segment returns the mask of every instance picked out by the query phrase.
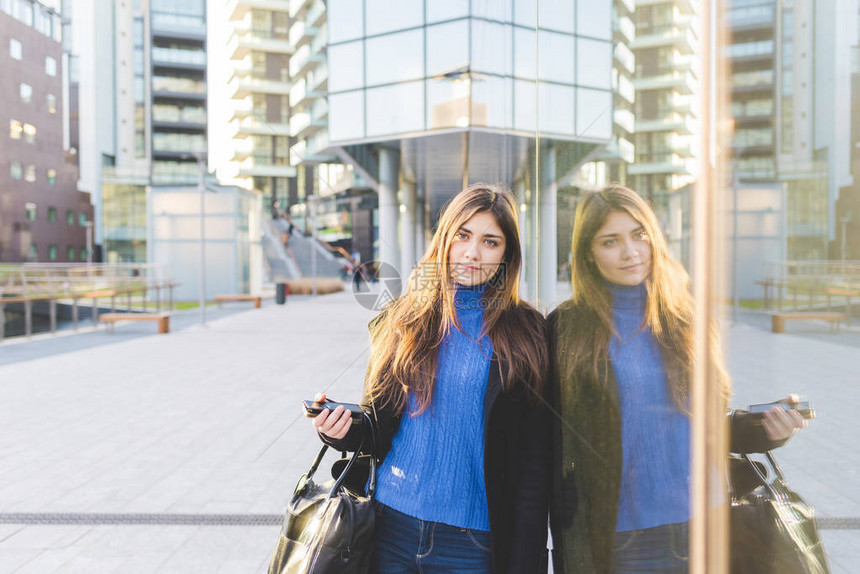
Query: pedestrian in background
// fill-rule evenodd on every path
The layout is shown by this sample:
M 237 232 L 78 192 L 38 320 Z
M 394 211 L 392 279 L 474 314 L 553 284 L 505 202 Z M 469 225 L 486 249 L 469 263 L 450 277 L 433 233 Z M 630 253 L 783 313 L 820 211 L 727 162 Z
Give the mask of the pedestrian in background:
M 542 401 L 547 356 L 543 316 L 519 298 L 518 286 L 521 258 L 516 204 L 510 193 L 485 185 L 474 185 L 457 194 L 444 210 L 429 248 L 412 272 L 407 291 L 370 323 L 372 349 L 363 402 L 377 420 L 379 470 L 373 571 L 381 573 L 534 573 L 545 567 L 550 458 L 550 424 Z M 362 426 L 352 426 L 351 417 L 340 408 L 318 415 L 313 422 L 325 442 L 341 449 L 354 450 L 360 442 Z
M 689 278 L 683 267 L 672 259 L 654 212 L 638 194 L 619 185 L 582 196 L 576 210 L 572 246 L 572 297 L 548 316 L 551 394 L 559 414 L 554 435 L 554 483 L 551 513 L 554 573 L 686 573 L 688 569 L 688 522 L 690 518 L 690 402 L 689 381 L 693 363 L 693 302 L 688 288 Z M 758 419 L 739 410 L 731 418 L 731 451 L 736 452 L 763 452 L 783 444 L 805 421 L 797 412 L 776 407 Z M 715 381 L 727 405 L 731 386 L 718 351 L 714 351 Z

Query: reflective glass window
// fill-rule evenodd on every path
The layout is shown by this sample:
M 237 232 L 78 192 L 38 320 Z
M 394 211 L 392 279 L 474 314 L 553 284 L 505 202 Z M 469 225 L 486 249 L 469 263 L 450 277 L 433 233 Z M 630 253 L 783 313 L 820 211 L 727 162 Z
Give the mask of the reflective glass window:
M 519 80 L 514 80 L 514 129 L 526 132 L 534 133 L 536 126 L 536 87 L 534 82 Z
M 10 175 L 12 179 L 21 180 L 23 175 L 23 170 L 21 162 L 15 161 L 10 162 Z
M 511 22 L 512 0 L 471 0 L 471 6 L 472 16 L 477 17 L 491 19 L 506 22 Z
M 558 134 L 571 136 L 575 134 L 574 125 L 574 88 L 555 84 L 541 82 L 539 86 L 538 114 L 541 132 Z
M 469 79 L 464 77 L 459 79 L 433 79 L 427 80 L 427 107 L 428 129 L 437 129 L 459 127 L 465 127 L 469 125 Z
M 67 260 L 71 262 L 75 260 L 76 252 L 76 248 L 73 246 L 68 245 L 70 246 L 67 246 L 66 256 Z
M 548 29 L 568 33 L 574 33 L 575 10 L 576 2 L 569 0 L 539 0 L 538 19 L 540 29 Z M 586 1 L 601 1 L 606 2 L 606 0 L 579 0 L 580 4 Z
M 458 18 L 469 16 L 469 0 L 435 0 L 426 3 L 426 21 L 429 23 Z
M 48 259 L 51 261 L 56 261 L 58 253 L 57 246 L 56 244 L 49 244 L 48 249 Z
M 423 90 L 424 82 L 414 82 L 371 89 L 366 90 L 367 106 L 367 135 L 371 137 L 381 135 L 417 131 L 424 128 L 424 95 Z
M 36 170 L 34 164 L 30 164 L 26 166 L 24 173 L 24 180 L 28 182 L 36 182 Z
M 577 24 L 577 33 L 580 35 L 609 40 L 612 38 L 612 2 L 608 0 L 579 0 L 577 3 L 577 12 L 576 16 Z
M 453 22 L 427 27 L 427 68 L 426 73 L 427 77 L 432 77 L 468 66 L 469 53 L 468 44 L 468 20 L 462 20 Z
M 364 137 L 365 128 L 364 121 L 364 91 L 359 91 L 336 94 L 330 94 L 328 99 L 329 103 L 329 136 L 332 141 L 356 139 Z
M 329 73 L 328 85 L 329 91 L 334 92 L 362 87 L 364 83 L 364 72 L 363 41 L 359 41 L 327 47 Z
M 48 56 L 45 60 L 45 70 L 48 75 L 54 77 L 57 73 L 57 61 L 53 58 Z
M 577 83 L 583 86 L 606 89 L 610 89 L 611 85 L 612 48 L 610 43 L 580 38 L 577 41 Z
M 46 99 L 47 109 L 49 113 L 53 114 L 57 112 L 57 100 L 55 95 L 51 94 L 47 94 Z
M 516 27 L 514 29 L 514 75 L 519 78 L 535 79 L 536 50 L 536 36 L 534 30 L 530 30 Z
M 75 224 L 75 212 L 72 210 L 67 210 L 67 214 L 66 221 L 67 225 L 74 226 Z
M 498 23 L 479 20 L 472 20 L 472 32 L 471 67 L 473 71 L 487 72 L 502 75 L 508 75 L 512 73 L 511 53 L 512 31 L 511 26 Z
M 539 75 L 541 80 L 551 81 L 572 84 L 574 80 L 575 50 L 573 36 L 547 31 L 540 31 L 539 60 Z M 534 79 L 535 57 L 535 31 L 521 28 L 515 28 L 514 41 L 514 73 L 516 77 Z
M 330 43 L 337 43 L 359 38 L 363 35 L 364 21 L 363 3 L 352 0 L 328 0 L 326 13 L 328 20 L 327 32 Z
M 12 139 L 21 139 L 23 132 L 23 126 L 22 122 L 12 119 L 14 120 L 10 120 L 10 130 L 9 137 Z
M 578 88 L 576 95 L 576 136 L 586 138 L 609 138 L 612 130 L 612 97 L 611 92 L 594 90 L 582 88 Z
M 366 39 L 366 55 L 367 59 L 366 80 L 368 86 L 418 79 L 424 77 L 424 39 L 423 30 L 420 29 Z
M 365 0 L 365 4 L 367 17 L 366 22 L 366 32 L 368 36 L 380 34 L 423 25 L 424 0 Z
M 53 223 L 57 221 L 57 211 L 56 207 L 49 207 L 47 213 L 47 218 L 49 222 Z
M 510 129 L 512 125 L 512 83 L 510 78 L 503 78 L 492 76 L 478 76 L 472 79 L 472 125 L 504 129 Z
M 34 203 L 25 203 L 25 216 L 28 221 L 35 221 L 37 217 L 37 205 Z
M 24 103 L 30 103 L 32 100 L 32 88 L 29 84 L 21 83 L 19 91 L 21 100 Z
M 519 25 L 534 29 L 536 25 L 536 0 L 516 0 L 513 4 L 513 22 Z
M 47 179 L 48 184 L 52 186 L 57 184 L 57 173 L 55 169 L 48 169 L 46 173 Z M 69 213 L 74 213 L 70 211 Z

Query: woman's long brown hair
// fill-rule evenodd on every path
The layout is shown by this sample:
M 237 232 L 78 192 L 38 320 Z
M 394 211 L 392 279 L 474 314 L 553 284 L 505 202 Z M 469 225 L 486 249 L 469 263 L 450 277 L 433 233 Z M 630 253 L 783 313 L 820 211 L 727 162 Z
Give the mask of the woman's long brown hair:
M 577 325 L 560 325 L 563 339 L 570 344 L 569 367 L 572 375 L 589 375 L 601 381 L 599 373 L 608 364 L 610 338 L 616 333 L 609 289 L 592 258 L 593 239 L 613 211 L 627 213 L 643 227 L 652 248 L 651 269 L 645 283 L 647 296 L 642 328 L 649 328 L 658 342 L 666 369 L 671 395 L 679 410 L 689 413 L 689 381 L 694 359 L 693 300 L 689 290 L 689 276 L 682 266 L 673 259 L 655 214 L 646 201 L 633 191 L 620 185 L 612 185 L 598 192 L 590 192 L 583 195 L 577 204 L 572 242 L 572 280 L 573 300 L 582 312 L 578 317 Z M 717 330 L 712 327 L 712 361 L 724 399 L 728 399 L 730 388 L 718 342 Z
M 517 379 L 524 381 L 532 392 L 527 393 L 533 401 L 542 395 L 547 357 L 542 316 L 518 297 L 518 277 L 522 259 L 515 201 L 510 193 L 486 184 L 475 184 L 458 193 L 445 207 L 429 248 L 411 272 L 407 292 L 389 305 L 371 324 L 372 348 L 366 383 L 366 396 L 376 406 L 390 406 L 398 413 L 404 413 L 411 396 L 417 400 L 417 414 L 426 411 L 432 400 L 438 352 L 445 335 L 452 329 L 462 329 L 457 318 L 454 300 L 456 285 L 450 275 L 449 251 L 459 229 L 475 214 L 487 212 L 492 215 L 504 234 L 505 251 L 501 265 L 489 282 L 483 297 L 484 313 L 484 332 L 490 338 L 495 354 L 505 368 L 502 373 L 502 390 L 509 390 Z

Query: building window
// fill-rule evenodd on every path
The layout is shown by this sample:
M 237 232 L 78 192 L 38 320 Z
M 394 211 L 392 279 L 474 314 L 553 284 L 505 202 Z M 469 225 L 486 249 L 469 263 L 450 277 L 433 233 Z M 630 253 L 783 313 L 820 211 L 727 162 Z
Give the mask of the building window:
M 57 209 L 54 207 L 49 207 L 48 210 L 47 214 L 48 220 L 49 222 L 53 223 L 57 221 Z
M 71 262 L 75 260 L 76 253 L 76 249 L 74 246 L 68 245 L 67 248 L 67 259 L 70 263 Z
M 24 180 L 28 182 L 35 182 L 36 178 L 36 170 L 34 164 L 29 164 L 26 168 L 24 174 Z
M 30 250 L 29 257 L 30 261 L 37 261 L 38 259 L 38 248 L 36 244 L 31 242 L 30 246 Z
M 54 77 L 57 73 L 57 62 L 53 57 L 48 56 L 45 60 L 45 70 L 48 75 Z
M 25 203 L 25 216 L 28 221 L 35 221 L 37 216 L 37 207 L 35 203 Z
M 57 248 L 56 244 L 49 244 L 48 249 L 48 259 L 51 261 L 56 261 L 57 259 Z
M 85 262 L 87 261 L 87 251 L 85 247 L 81 247 L 79 251 L 79 257 L 80 261 Z
M 32 100 L 32 95 L 33 91 L 31 86 L 25 83 L 21 83 L 19 93 L 20 91 L 20 98 L 23 103 L 30 103 Z
M 23 131 L 23 125 L 20 121 L 14 120 L 10 120 L 10 139 L 21 139 L 21 135 Z
M 23 130 L 26 143 L 35 143 L 36 128 L 31 124 L 24 123 L 23 126 Z
M 57 184 L 56 183 L 57 179 L 56 170 L 52 169 L 48 169 L 47 172 L 47 180 L 48 184 L 52 186 Z
M 68 225 L 73 226 L 75 225 L 75 212 L 72 210 L 67 210 L 67 216 L 66 220 Z
M 22 46 L 21 42 L 13 38 L 10 38 L 10 55 L 13 59 L 21 61 L 23 56 L 22 51 Z
M 55 95 L 51 94 L 47 94 L 47 108 L 49 113 L 53 114 L 57 112 L 57 100 Z
M 12 161 L 10 165 L 10 174 L 13 179 L 20 180 L 23 175 L 22 163 L 16 161 Z
M 87 222 L 87 218 L 86 214 L 82 212 L 82 213 L 79 214 L 79 226 L 84 227 L 86 226 Z

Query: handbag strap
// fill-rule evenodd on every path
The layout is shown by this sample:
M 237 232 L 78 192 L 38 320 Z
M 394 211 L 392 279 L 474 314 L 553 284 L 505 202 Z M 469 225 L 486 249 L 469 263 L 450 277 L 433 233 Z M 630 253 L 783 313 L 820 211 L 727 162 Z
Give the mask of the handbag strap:
M 750 458 L 748 454 L 742 454 L 743 459 L 747 462 L 750 467 L 760 480 L 762 484 L 776 500 L 784 500 L 785 498 L 784 494 L 774 487 L 773 483 L 767 480 L 766 476 L 755 462 Z M 777 478 L 782 482 L 784 482 L 784 477 L 780 468 L 777 464 L 773 456 L 767 451 L 765 455 Z
M 373 499 L 376 487 L 377 479 L 377 463 L 376 459 L 377 451 L 376 434 L 375 423 L 367 412 L 363 412 L 364 422 L 369 430 L 369 433 L 363 435 L 362 440 L 359 446 L 353 454 L 346 466 L 332 487 L 328 495 L 329 499 L 335 497 L 341 489 L 344 481 L 361 454 L 364 448 L 365 442 L 369 434 L 370 444 L 370 474 L 367 491 L 369 499 Z M 317 464 L 328 447 L 325 446 L 315 462 Z M 314 466 L 311 470 L 316 470 Z

